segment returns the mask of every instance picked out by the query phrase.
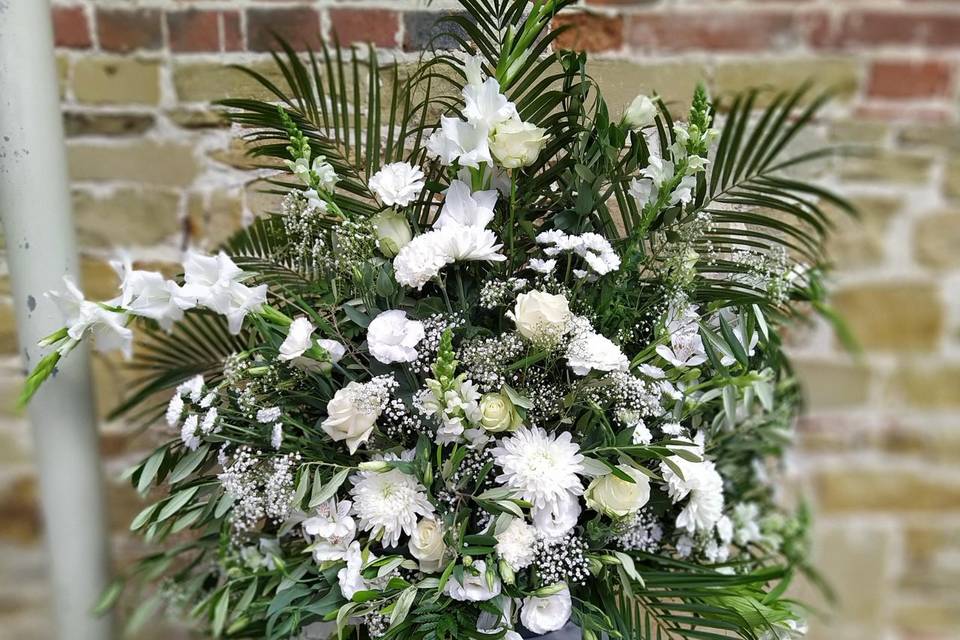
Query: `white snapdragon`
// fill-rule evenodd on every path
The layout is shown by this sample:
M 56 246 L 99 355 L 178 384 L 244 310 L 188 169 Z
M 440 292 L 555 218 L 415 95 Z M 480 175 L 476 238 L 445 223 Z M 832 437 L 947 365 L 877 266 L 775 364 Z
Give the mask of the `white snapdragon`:
M 325 156 L 319 155 L 310 162 L 309 156 L 302 156 L 293 161 L 285 161 L 292 173 L 297 177 L 308 187 L 314 187 L 311 171 L 316 178 L 316 186 L 323 192 L 332 193 L 339 178 L 331 164 L 327 162 Z
M 386 364 L 401 362 L 411 362 L 417 359 L 418 355 L 416 348 L 425 336 L 424 326 L 422 322 L 409 319 L 403 310 L 390 310 L 381 313 L 369 324 L 367 335 L 368 348 L 371 356 L 380 362 Z
M 656 104 L 650 97 L 642 94 L 636 96 L 626 110 L 624 116 L 624 120 L 627 125 L 634 129 L 641 129 L 655 124 L 656 118 L 658 111 Z

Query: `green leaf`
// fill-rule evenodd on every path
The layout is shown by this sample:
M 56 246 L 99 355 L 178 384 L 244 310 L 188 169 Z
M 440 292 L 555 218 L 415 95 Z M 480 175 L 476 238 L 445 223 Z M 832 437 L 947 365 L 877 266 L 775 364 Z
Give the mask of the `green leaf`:
M 172 471 L 168 480 L 168 484 L 174 484 L 184 479 L 192 473 L 204 461 L 211 445 L 205 444 L 188 454 L 182 457 Z
M 349 476 L 351 469 L 343 469 L 333 476 L 330 481 L 323 485 L 322 490 L 315 492 L 310 501 L 309 507 L 313 508 L 327 501 L 335 496 L 337 491 Z
M 414 585 L 406 589 L 401 593 L 396 602 L 390 616 L 390 629 L 394 628 L 402 623 L 406 619 L 417 593 L 417 589 Z
M 154 452 L 147 460 L 144 464 L 139 476 L 137 484 L 137 490 L 140 494 L 144 494 L 150 486 L 157 474 L 164 460 L 166 452 L 166 448 L 161 448 Z

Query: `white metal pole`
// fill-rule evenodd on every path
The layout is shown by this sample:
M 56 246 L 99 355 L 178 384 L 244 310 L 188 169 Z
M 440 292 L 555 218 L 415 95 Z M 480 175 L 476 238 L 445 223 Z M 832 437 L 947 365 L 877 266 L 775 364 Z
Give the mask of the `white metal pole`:
M 27 369 L 43 356 L 35 342 L 63 325 L 55 306 L 42 295 L 45 291 L 62 288 L 63 275 L 79 276 L 54 52 L 49 0 L 0 0 L 0 212 L 5 232 L 7 256 L 17 314 L 19 341 Z M 35 397 L 28 411 L 33 430 L 52 587 L 57 637 L 62 640 L 105 640 L 111 637 L 111 619 L 91 616 L 91 610 L 109 579 L 108 542 L 97 434 L 86 349 L 76 349 Z

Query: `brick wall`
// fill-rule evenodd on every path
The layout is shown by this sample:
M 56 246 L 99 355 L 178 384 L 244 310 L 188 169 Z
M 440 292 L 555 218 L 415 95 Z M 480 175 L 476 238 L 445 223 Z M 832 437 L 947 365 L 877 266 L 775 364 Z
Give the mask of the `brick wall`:
M 564 43 L 595 53 L 594 70 L 615 109 L 639 91 L 655 90 L 681 105 L 700 78 L 717 94 L 755 85 L 792 86 L 810 77 L 837 88 L 838 98 L 813 135 L 839 143 L 871 145 L 871 152 L 825 168 L 823 177 L 863 207 L 860 225 L 842 222 L 831 251 L 838 266 L 835 301 L 866 349 L 859 361 L 844 355 L 824 326 L 797 331 L 793 350 L 812 402 L 791 469 L 818 511 L 816 546 L 823 568 L 844 600 L 835 619 L 816 625 L 815 638 L 926 640 L 957 638 L 960 627 L 960 255 L 960 129 L 957 118 L 957 74 L 960 57 L 960 2 L 942 0 L 587 0 L 586 13 L 559 19 L 579 26 Z M 56 0 L 53 12 L 77 224 L 84 255 L 83 276 L 91 297 L 108 297 L 115 282 L 104 261 L 115 244 L 130 247 L 140 259 L 167 265 L 187 243 L 215 245 L 263 205 L 236 139 L 209 108 L 210 99 L 259 93 L 251 83 L 222 66 L 239 61 L 269 73 L 270 30 L 306 46 L 338 30 L 342 44 L 371 40 L 384 49 L 415 53 L 425 42 L 435 13 L 452 5 L 437 0 L 428 8 L 412 0 L 297 1 L 293 0 Z M 0 569 L 0 638 L 48 638 L 48 605 L 27 425 L 9 409 L 20 380 L 5 267 L 0 266 Z M 145 446 L 117 424 L 104 424 L 102 448 L 111 474 L 118 471 Z M 123 533 L 139 501 L 119 483 L 109 484 L 117 551 L 122 557 L 136 549 Z M 113 361 L 95 363 L 102 410 L 116 401 L 122 375 Z M 172 638 L 172 632 L 157 628 L 156 637 Z

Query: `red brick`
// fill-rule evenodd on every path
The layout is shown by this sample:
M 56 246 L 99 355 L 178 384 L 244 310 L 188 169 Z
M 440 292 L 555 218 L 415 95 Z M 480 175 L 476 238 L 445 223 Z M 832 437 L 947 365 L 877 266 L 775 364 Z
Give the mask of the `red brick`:
M 277 36 L 286 40 L 289 45 L 298 50 L 304 50 L 308 48 L 319 48 L 321 42 L 319 14 L 313 9 L 304 7 L 294 7 L 292 8 L 253 8 L 247 10 L 247 36 L 248 48 L 252 51 L 270 51 L 278 48 Z
M 380 47 L 395 47 L 400 24 L 400 15 L 393 10 L 383 9 L 331 8 L 329 14 L 331 25 L 331 36 L 335 33 L 341 44 L 348 45 L 359 43 L 372 43 Z
M 875 62 L 871 65 L 866 92 L 870 97 L 896 99 L 919 98 L 937 98 L 949 96 L 954 71 L 949 63 L 933 60 L 925 61 L 886 60 Z
M 236 11 L 222 11 L 223 29 L 223 45 L 225 51 L 240 51 L 244 49 L 243 36 L 240 17 L 240 13 Z
M 78 48 L 89 48 L 92 44 L 88 21 L 83 7 L 66 6 L 68 7 L 53 7 L 52 15 L 55 45 L 59 47 Z
M 182 11 L 170 11 L 166 15 L 170 51 L 177 52 L 208 52 L 220 50 L 220 32 L 219 28 L 220 16 L 218 11 L 189 9 Z
M 160 49 L 162 44 L 161 14 L 159 10 L 149 9 L 138 9 L 134 10 L 98 8 L 96 13 L 97 31 L 101 48 L 105 50 L 124 53 L 140 49 Z
M 895 11 L 868 10 L 852 12 L 845 16 L 839 33 L 836 38 L 836 44 L 844 46 L 918 45 L 952 47 L 960 46 L 960 12 L 938 13 L 934 12 L 914 13 Z
M 573 27 L 559 36 L 556 42 L 559 48 L 591 52 L 615 51 L 622 48 L 624 36 L 624 29 L 623 18 L 619 16 L 609 16 L 586 13 L 560 14 L 553 22 L 553 28 L 559 28 L 568 24 Z
M 756 51 L 783 50 L 791 47 L 816 44 L 824 38 L 829 26 L 828 16 L 820 12 L 801 12 L 780 10 L 718 11 L 714 12 L 694 11 L 675 11 L 663 13 L 639 13 L 626 16 L 625 37 L 627 44 L 639 49 L 670 52 L 703 50 L 714 51 Z

